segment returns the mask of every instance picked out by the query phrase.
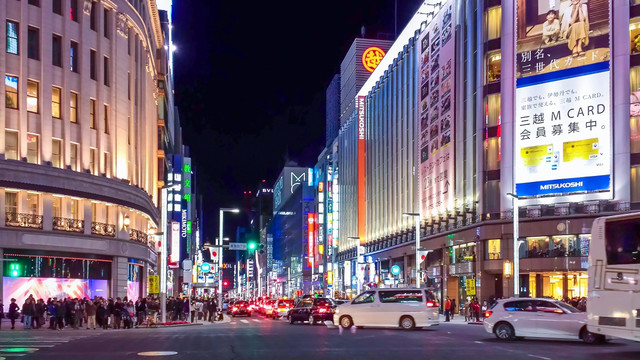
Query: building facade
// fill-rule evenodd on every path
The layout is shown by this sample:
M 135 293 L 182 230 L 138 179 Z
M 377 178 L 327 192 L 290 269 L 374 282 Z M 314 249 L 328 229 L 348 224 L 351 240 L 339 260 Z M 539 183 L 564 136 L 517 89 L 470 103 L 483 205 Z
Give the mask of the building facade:
M 50 1 L 8 1 L 0 3 L 0 42 L 4 47 L 0 53 L 0 71 L 5 77 L 5 86 L 0 87 L 5 99 L 0 105 L 0 209 L 0 254 L 3 258 L 2 297 L 5 301 L 26 291 L 38 297 L 127 297 L 134 299 L 147 293 L 147 278 L 157 264 L 156 240 L 149 234 L 159 228 L 159 191 L 166 168 L 163 157 L 162 130 L 167 102 L 158 102 L 159 96 L 167 96 L 161 83 L 168 75 L 167 57 L 164 51 L 164 37 L 155 1 L 102 1 L 56 0 Z
M 574 28 L 564 22 L 572 1 L 498 0 L 460 1 L 425 1 L 354 98 L 356 112 L 343 124 L 338 138 L 340 199 L 341 209 L 358 209 L 360 188 L 364 189 L 365 231 L 361 236 L 355 211 L 341 211 L 337 261 L 341 277 L 340 291 L 353 290 L 354 271 L 362 284 L 401 286 L 415 284 L 416 279 L 463 304 L 474 296 L 481 300 L 515 294 L 509 268 L 514 258 L 514 224 L 519 230 L 520 285 L 516 292 L 524 296 L 585 297 L 591 224 L 596 217 L 637 209 L 640 203 L 637 169 L 637 123 L 634 92 L 638 90 L 634 38 L 638 35 L 640 10 L 634 2 L 591 1 L 587 3 L 591 33 L 576 40 Z M 420 248 L 431 251 L 416 272 L 415 220 L 405 214 L 420 214 Z M 550 11 L 562 29 L 557 35 L 543 34 L 542 25 Z M 358 172 L 360 141 L 364 142 L 365 171 Z M 398 264 L 402 273 L 393 276 L 389 269 Z M 521 220 L 513 222 L 514 201 Z

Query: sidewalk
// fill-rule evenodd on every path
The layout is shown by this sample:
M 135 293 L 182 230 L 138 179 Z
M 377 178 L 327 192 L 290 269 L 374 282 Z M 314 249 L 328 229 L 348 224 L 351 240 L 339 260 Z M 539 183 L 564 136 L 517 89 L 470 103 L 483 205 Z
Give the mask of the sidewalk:
M 479 325 L 483 325 L 482 317 L 480 320 L 482 321 L 476 322 L 474 318 L 474 321 L 466 322 L 464 320 L 464 316 L 458 315 L 457 315 L 452 318 L 449 323 L 454 324 L 460 324 Z M 445 316 L 441 314 L 440 317 L 440 321 L 441 323 L 445 323 L 446 316 L 445 318 Z

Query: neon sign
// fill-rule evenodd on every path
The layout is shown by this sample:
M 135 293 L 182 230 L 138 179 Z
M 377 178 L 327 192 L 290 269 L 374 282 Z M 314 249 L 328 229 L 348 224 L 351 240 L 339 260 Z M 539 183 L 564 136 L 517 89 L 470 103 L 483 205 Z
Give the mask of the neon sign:
M 362 63 L 365 69 L 372 73 L 379 64 L 385 55 L 385 51 L 377 47 L 369 47 L 363 52 L 362 59 Z
M 315 213 L 307 213 L 307 223 L 308 247 L 307 251 L 308 255 L 308 266 L 313 268 L 314 247 L 314 242 L 315 234 L 314 232 L 315 228 L 314 223 Z

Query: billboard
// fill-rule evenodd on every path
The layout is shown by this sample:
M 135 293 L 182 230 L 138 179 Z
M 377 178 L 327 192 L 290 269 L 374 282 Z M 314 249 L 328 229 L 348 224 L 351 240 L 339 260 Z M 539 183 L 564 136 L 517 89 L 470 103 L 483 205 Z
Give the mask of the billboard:
M 418 116 L 420 120 L 418 145 L 419 157 L 419 182 L 420 212 L 423 217 L 435 216 L 453 207 L 455 194 L 454 186 L 455 180 L 454 175 L 454 148 L 453 141 L 455 134 L 454 124 L 455 64 L 455 25 L 453 1 L 447 1 L 421 34 L 419 39 L 419 60 L 420 82 Z
M 290 196 L 303 187 L 303 183 L 308 183 L 309 179 L 309 168 L 293 167 L 285 167 L 281 173 L 273 187 L 273 208 L 274 214 L 286 203 Z
M 365 136 L 367 109 L 365 96 L 358 96 L 357 110 L 358 114 L 358 149 L 357 154 L 358 158 L 357 169 L 358 185 L 357 189 L 358 197 L 358 234 L 360 245 L 364 245 L 365 241 L 366 227 L 365 229 L 366 213 L 366 203 L 365 205 L 366 195 L 365 189 L 366 183 L 366 164 L 365 166 L 366 142 Z
M 63 299 L 68 297 L 81 299 L 86 298 L 92 299 L 98 296 L 108 298 L 109 296 L 109 285 L 107 280 L 81 279 L 20 277 L 16 278 L 10 277 L 3 277 L 3 298 L 4 304 L 10 304 L 10 299 L 15 298 L 20 307 L 29 295 L 33 295 L 34 299 L 43 299 L 54 298 Z
M 516 193 L 519 197 L 558 196 L 588 192 L 611 191 L 611 159 L 612 155 L 610 93 L 610 0 L 517 0 L 517 35 L 515 116 L 514 123 L 514 164 Z

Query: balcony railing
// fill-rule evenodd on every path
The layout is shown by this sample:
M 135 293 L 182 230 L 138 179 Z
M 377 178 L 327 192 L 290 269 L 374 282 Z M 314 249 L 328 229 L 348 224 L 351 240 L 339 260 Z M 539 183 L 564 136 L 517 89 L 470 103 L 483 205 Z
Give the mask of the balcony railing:
M 60 217 L 53 217 L 53 229 L 56 230 L 71 232 L 80 232 L 80 233 L 84 231 L 84 220 L 64 218 Z
M 92 222 L 92 224 L 91 233 L 96 235 L 112 237 L 115 237 L 116 233 L 116 228 L 114 224 L 109 224 L 97 222 Z
M 144 232 L 133 229 L 130 229 L 129 234 L 129 236 L 130 240 L 139 242 L 144 244 L 148 244 L 148 235 Z
M 6 226 L 15 227 L 31 228 L 42 229 L 43 227 L 42 219 L 42 215 L 32 214 L 19 213 L 7 212 L 5 215 L 5 222 Z

